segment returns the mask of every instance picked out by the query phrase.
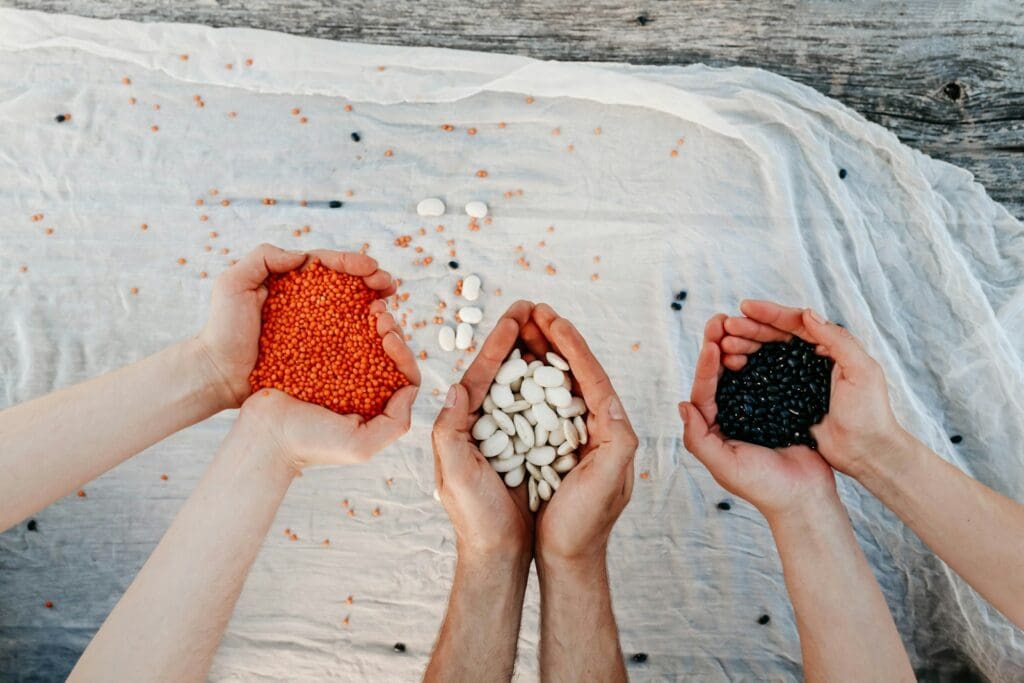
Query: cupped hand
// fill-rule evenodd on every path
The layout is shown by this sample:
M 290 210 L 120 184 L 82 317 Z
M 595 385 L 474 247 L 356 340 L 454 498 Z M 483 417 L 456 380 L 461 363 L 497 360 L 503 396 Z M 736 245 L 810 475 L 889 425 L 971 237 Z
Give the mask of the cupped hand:
M 313 258 L 319 258 L 328 267 L 363 278 L 367 286 L 378 291 L 382 298 L 395 292 L 395 287 L 389 274 L 378 269 L 376 261 L 366 255 L 323 250 L 308 252 L 286 251 L 270 244 L 262 244 L 223 272 L 215 281 L 207 321 L 198 338 L 199 343 L 214 370 L 228 405 L 238 407 L 251 393 L 248 378 L 257 360 L 262 308 L 268 294 L 266 280 L 272 274 L 279 274 L 300 268 Z
M 302 401 L 276 389 L 262 389 L 244 401 L 242 412 L 257 419 L 250 421 L 264 431 L 288 465 L 298 470 L 310 465 L 334 465 L 364 462 L 406 432 L 411 423 L 411 411 L 420 383 L 420 374 L 413 355 L 405 343 L 398 324 L 386 310 L 384 298 L 395 291 L 395 285 L 387 272 L 378 269 L 376 261 L 362 254 L 322 250 L 300 253 L 286 252 L 270 245 L 263 245 L 248 255 L 219 278 L 215 290 L 210 319 L 201 336 L 225 377 L 236 379 L 240 372 L 245 381 L 244 396 L 249 394 L 248 375 L 257 359 L 261 307 L 268 294 L 264 281 L 271 274 L 294 270 L 315 259 L 328 268 L 362 278 L 367 286 L 377 291 L 380 298 L 369 306 L 385 352 L 410 383 L 391 395 L 381 415 L 368 419 L 358 415 L 341 415 L 321 406 Z
M 566 319 L 561 317 L 548 305 L 540 304 L 533 311 L 533 320 L 542 337 L 533 340 L 532 349 L 542 359 L 544 350 L 553 350 L 568 362 L 573 378 L 573 393 L 582 396 L 588 409 L 587 417 L 588 443 L 578 451 L 579 464 L 564 476 L 558 489 L 549 501 L 543 503 L 537 515 L 536 555 L 540 564 L 603 561 L 612 527 L 630 499 L 634 481 L 634 460 L 638 439 L 609 378 L 578 330 Z
M 741 441 L 724 438 L 717 423 L 716 389 L 724 369 L 722 362 L 722 347 L 726 339 L 726 316 L 720 313 L 707 322 L 701 351 L 698 359 L 690 401 L 679 403 L 679 410 L 684 426 L 684 445 L 704 465 L 723 488 L 753 504 L 768 520 L 835 494 L 835 482 L 832 468 L 816 451 L 802 445 L 771 449 Z
M 479 410 L 498 369 L 518 342 L 537 336 L 529 318 L 534 306 L 528 301 L 516 301 L 498 321 L 460 382 L 450 387 L 444 406 L 435 422 L 432 435 L 437 490 L 455 530 L 460 553 L 491 559 L 498 557 L 517 559 L 531 556 L 534 530 L 533 515 L 529 510 L 525 485 L 510 490 L 478 448 L 471 434 Z
M 830 357 L 834 362 L 828 413 L 821 422 L 810 429 L 821 455 L 837 470 L 856 477 L 873 459 L 886 457 L 898 451 L 898 444 L 909 436 L 898 422 L 892 410 L 883 370 L 847 329 L 824 319 L 811 310 L 787 307 L 767 301 L 748 300 L 741 303 L 740 308 L 745 317 L 730 317 L 724 320 L 725 335 L 721 342 L 725 365 L 736 370 L 744 366 L 747 355 L 756 351 L 764 342 L 787 341 L 795 336 L 815 345 L 818 354 Z

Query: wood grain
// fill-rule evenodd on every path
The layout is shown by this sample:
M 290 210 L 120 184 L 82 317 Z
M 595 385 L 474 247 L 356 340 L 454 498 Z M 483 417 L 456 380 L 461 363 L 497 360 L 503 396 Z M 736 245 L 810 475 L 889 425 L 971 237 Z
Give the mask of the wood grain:
M 983 0 L 971 3 L 946 0 L 867 0 L 856 2 L 751 0 L 726 4 L 715 0 L 668 1 L 652 0 L 627 6 L 615 1 L 563 2 L 556 0 L 423 0 L 408 2 L 361 0 L 340 4 L 328 0 L 167 2 L 163 0 L 0 0 L 0 5 L 103 18 L 198 23 L 218 27 L 253 27 L 334 40 L 506 52 L 546 59 L 671 64 L 746 65 L 777 72 L 839 100 L 896 133 L 902 141 L 930 155 L 964 167 L 1018 218 L 1024 219 L 1024 203 L 1019 188 L 1024 180 L 1024 4 L 1012 0 Z

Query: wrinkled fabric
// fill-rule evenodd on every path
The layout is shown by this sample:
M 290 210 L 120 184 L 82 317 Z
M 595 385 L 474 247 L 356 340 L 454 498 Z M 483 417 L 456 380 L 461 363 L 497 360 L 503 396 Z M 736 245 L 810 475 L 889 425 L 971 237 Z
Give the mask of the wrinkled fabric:
M 898 419 L 944 458 L 1004 495 L 1024 499 L 1022 333 L 1024 326 L 1024 229 L 965 171 L 910 150 L 884 129 L 806 87 L 757 69 L 554 63 L 504 55 L 338 43 L 256 31 L 93 20 L 0 9 L 0 403 L 8 406 L 122 366 L 200 330 L 216 274 L 264 240 L 292 249 L 363 247 L 403 281 L 400 308 L 425 378 L 410 433 L 365 466 L 309 471 L 293 484 L 249 577 L 209 676 L 212 681 L 412 681 L 423 671 L 443 614 L 455 560 L 450 522 L 434 498 L 429 429 L 462 355 L 440 351 L 433 319 L 440 299 L 451 323 L 459 274 L 479 273 L 485 283 L 478 340 L 517 297 L 548 302 L 579 326 L 613 379 L 640 437 L 633 499 L 614 530 L 608 559 L 623 651 L 648 653 L 647 663 L 628 663 L 634 680 L 800 680 L 800 649 L 778 557 L 765 521 L 752 507 L 724 492 L 682 446 L 675 403 L 688 394 L 704 320 L 750 296 L 815 307 L 854 331 L 884 367 Z M 148 556 L 216 450 L 235 414 L 224 413 L 173 436 L 37 515 L 38 533 L 19 525 L 0 536 L 0 677 L 7 681 L 63 678 Z M 858 484 L 840 476 L 840 491 L 921 679 L 948 680 L 958 675 L 1010 682 L 1024 672 L 1024 639 Z M 526 600 L 516 679 L 536 680 L 538 599 L 534 575 Z M 461 207 L 472 198 L 488 202 L 493 220 L 472 231 Z M 429 195 L 445 199 L 449 213 L 438 219 L 420 219 L 414 205 Z M 669 308 L 674 293 L 689 292 L 681 312 Z

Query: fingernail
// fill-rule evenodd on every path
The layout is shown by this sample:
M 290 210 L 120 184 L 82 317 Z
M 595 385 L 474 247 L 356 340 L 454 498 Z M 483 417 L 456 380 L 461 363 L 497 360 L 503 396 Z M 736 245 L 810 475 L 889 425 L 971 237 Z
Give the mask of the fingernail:
M 822 325 L 826 324 L 826 320 L 813 309 L 808 309 L 809 314 L 817 323 Z
M 453 408 L 457 401 L 457 392 L 456 388 L 453 384 L 449 389 L 444 404 L 445 408 Z
M 624 411 L 621 403 L 618 398 L 613 396 L 610 400 L 607 409 L 610 419 L 615 420 L 621 420 L 625 419 Z

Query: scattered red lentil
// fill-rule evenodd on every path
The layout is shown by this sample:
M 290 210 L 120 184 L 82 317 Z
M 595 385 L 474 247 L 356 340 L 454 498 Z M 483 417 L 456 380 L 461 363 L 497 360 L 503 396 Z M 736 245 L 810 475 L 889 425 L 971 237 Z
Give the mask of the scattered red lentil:
M 356 513 L 354 509 L 350 509 L 346 512 L 350 518 L 354 518 L 356 515 Z
M 685 139 L 683 138 L 678 138 L 676 144 L 681 146 L 681 145 L 685 144 Z
M 349 508 L 349 501 L 348 499 L 344 499 L 341 503 L 342 506 L 347 508 L 348 506 Z
M 632 345 L 632 350 L 635 352 L 640 350 L 640 343 L 637 342 Z
M 163 481 L 167 481 L 168 479 L 168 475 L 166 474 L 161 474 L 160 479 Z
M 535 101 L 533 97 L 531 96 L 527 96 L 525 100 L 527 104 L 531 104 Z
M 393 484 L 394 480 L 393 478 L 387 478 L 385 481 L 386 487 L 391 488 Z
M 593 132 L 594 132 L 595 135 L 601 135 L 602 133 L 602 128 L 600 127 L 596 127 Z
M 294 108 L 291 110 L 291 114 L 294 115 L 299 115 L 301 111 L 299 108 Z
M 53 234 L 54 233 L 54 229 L 52 227 L 49 227 L 45 228 L 44 233 L 49 236 Z
M 227 207 L 230 205 L 230 201 L 228 199 L 224 199 L 220 202 L 223 207 Z
M 130 78 L 126 76 L 127 77 L 123 77 L 121 82 L 125 85 L 131 85 L 132 82 Z
M 506 128 L 506 124 L 507 125 L 504 121 L 498 123 L 498 128 L 502 129 Z
M 347 112 L 351 112 L 354 110 L 353 109 L 352 105 L 349 104 L 344 106 L 344 111 Z
M 234 65 L 230 63 L 226 63 L 224 67 L 228 70 L 232 70 L 234 66 Z
M 450 124 L 444 124 L 440 127 L 446 132 L 450 132 L 454 131 L 454 127 Z
M 375 507 L 372 512 L 373 516 L 378 517 L 381 515 L 381 511 L 379 507 Z
M 678 150 L 674 149 L 670 151 L 670 156 L 673 157 L 678 157 Z
M 467 129 L 467 134 L 473 136 L 471 135 L 476 135 L 477 131 L 476 127 L 471 127 Z
M 330 540 L 329 538 L 325 538 L 322 542 L 322 545 L 329 546 L 330 544 Z
M 19 272 L 21 273 L 25 273 L 28 271 L 28 267 L 24 265 L 23 265 L 19 267 Z
M 44 214 L 40 213 L 39 213 L 31 215 L 31 220 L 34 222 L 38 222 L 44 219 Z
M 159 131 L 159 127 L 156 125 L 152 125 L 150 128 L 151 132 L 155 132 L 154 133 Z
M 488 173 L 486 170 L 481 169 L 476 172 L 476 176 L 482 178 L 487 177 Z
M 302 231 L 298 229 L 294 229 L 293 231 L 292 229 L 292 235 L 296 237 L 300 237 L 302 235 Z
M 303 116 L 299 118 L 299 122 L 302 124 L 304 124 L 308 122 L 308 117 Z
M 86 493 L 85 491 L 80 489 L 79 491 L 78 489 L 77 496 L 81 498 L 82 498 L 86 497 Z
M 598 273 L 593 273 L 591 276 L 591 281 L 596 281 L 600 278 L 599 277 Z
M 128 103 L 131 105 L 136 105 L 137 103 L 137 99 L 133 97 L 132 97 L 128 99 Z
M 181 61 L 188 61 L 189 57 L 189 55 L 187 54 L 181 54 L 179 57 Z
M 157 111 L 160 110 L 161 106 L 160 104 L 153 104 L 152 106 L 153 110 Z
M 556 270 L 554 266 L 550 264 L 546 266 L 545 271 L 550 275 L 554 275 L 556 274 Z
M 131 287 L 129 291 L 131 295 L 137 295 L 139 291 L 140 290 L 136 287 Z
M 641 472 L 639 476 L 643 480 L 648 480 L 650 476 L 649 472 L 645 470 Z
M 297 541 L 298 539 L 298 538 L 297 534 L 292 533 L 290 536 L 290 540 L 293 541 Z
M 265 205 L 274 205 L 277 203 L 276 199 L 271 198 L 267 197 L 269 198 L 263 198 L 262 203 Z
M 205 214 L 201 214 L 199 217 L 200 222 L 204 222 L 208 221 L 209 217 L 209 216 Z
M 186 258 L 180 257 L 177 260 L 178 265 L 184 266 L 187 262 Z
M 559 127 L 557 127 L 552 130 L 552 135 L 553 135 L 557 136 L 561 134 L 561 131 Z
M 254 60 L 251 58 L 249 58 L 245 60 L 245 65 L 249 67 L 253 66 Z
M 377 293 L 365 285 L 361 278 L 336 272 L 315 261 L 307 269 L 271 277 L 268 286 L 269 293 L 263 308 L 263 319 L 257 363 L 249 378 L 253 391 L 266 387 L 277 388 L 301 400 L 313 402 L 341 414 L 359 414 L 368 419 L 381 414 L 387 401 L 396 390 L 410 384 L 385 351 L 376 330 L 376 319 L 369 311 L 370 304 L 377 299 Z
M 54 603 L 48 600 L 44 603 L 44 607 L 47 609 L 51 609 L 54 607 Z
M 143 223 L 140 225 L 140 229 L 143 231 L 149 230 L 148 229 L 149 227 L 147 223 Z
M 348 616 L 347 616 L 343 618 L 342 623 L 342 624 L 346 626 L 349 625 L 350 621 L 350 617 Z
M 208 273 L 206 271 L 202 271 L 198 274 L 201 279 L 205 279 L 208 277 Z
M 392 157 L 394 153 L 392 149 L 388 148 L 390 149 L 385 150 L 384 155 L 386 157 Z

